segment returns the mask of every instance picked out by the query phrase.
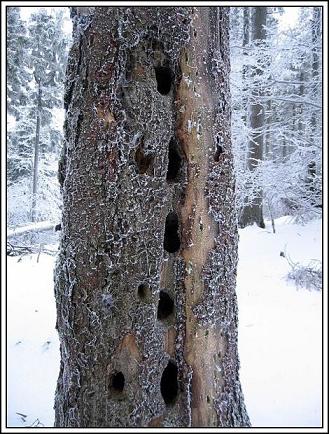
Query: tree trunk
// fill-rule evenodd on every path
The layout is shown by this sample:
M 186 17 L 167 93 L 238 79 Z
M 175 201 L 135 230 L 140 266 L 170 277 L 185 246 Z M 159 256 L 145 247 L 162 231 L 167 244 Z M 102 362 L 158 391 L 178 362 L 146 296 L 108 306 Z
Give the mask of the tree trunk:
M 248 84 L 247 82 L 249 70 L 250 69 L 247 64 L 244 63 L 242 69 L 243 92 L 242 105 L 242 109 L 243 111 L 242 120 L 247 127 L 248 123 L 249 99 L 247 95 L 248 89 Z M 250 9 L 252 8 L 247 7 L 243 7 L 243 35 L 242 46 L 247 47 L 250 42 Z M 247 63 L 248 58 L 248 50 L 243 50 L 244 60 L 245 58 Z
M 313 97 L 316 100 L 321 99 L 318 91 L 317 92 L 318 86 L 317 82 L 321 79 L 319 73 L 320 69 L 318 49 L 317 45 L 321 34 L 321 7 L 314 7 L 313 10 L 312 37 L 312 79 L 314 88 Z M 318 112 L 313 110 L 311 116 L 311 131 L 310 138 L 311 146 L 313 146 L 313 150 L 311 154 L 314 157 L 309 161 L 307 169 L 307 175 L 306 182 L 309 195 L 311 199 L 310 201 L 312 205 L 316 205 L 318 201 L 314 196 L 321 196 L 321 193 L 315 189 L 314 179 L 316 175 L 316 167 L 315 154 L 316 152 L 314 148 L 316 144 L 316 137 L 319 127 L 322 129 L 318 124 Z
M 259 162 L 263 160 L 263 150 L 265 119 L 265 111 L 263 102 L 258 102 L 260 97 L 264 96 L 264 86 L 262 82 L 262 76 L 263 72 L 259 67 L 253 70 L 254 80 L 253 88 L 251 94 L 250 117 L 250 121 L 251 137 L 249 143 L 248 151 L 247 168 L 251 173 L 257 170 Z M 241 228 L 255 223 L 260 227 L 265 228 L 263 217 L 263 204 L 262 191 L 259 185 L 253 199 L 244 207 L 240 221 Z M 267 7 L 257 7 L 253 8 L 252 17 L 252 25 L 251 40 L 257 45 L 266 39 L 266 23 Z
M 298 110 L 298 114 L 297 119 L 298 119 L 297 124 L 299 137 L 297 138 L 301 141 L 300 137 L 304 137 L 302 136 L 305 135 L 305 128 L 303 120 L 305 117 L 303 111 L 303 104 L 299 104 Z M 306 79 L 306 74 L 304 70 L 304 66 L 302 63 L 301 69 L 299 73 L 299 80 L 301 84 L 299 85 L 298 94 L 301 97 L 305 97 L 305 85 L 304 83 Z
M 48 231 L 53 230 L 53 231 L 57 230 L 55 228 L 59 225 L 55 225 L 55 224 L 48 221 L 41 221 L 43 222 L 39 222 L 25 226 L 16 228 L 11 230 L 7 230 L 7 240 L 20 235 L 24 235 L 28 233 L 36 233 Z
M 274 117 L 275 119 L 274 112 L 274 108 L 272 105 L 272 101 L 270 98 L 266 103 L 266 114 L 265 118 L 266 132 L 264 136 L 264 150 L 263 159 L 270 160 L 274 159 L 273 158 L 273 140 L 271 128 L 272 128 Z
M 65 151 L 60 174 L 64 200 L 61 246 L 56 275 L 57 326 L 61 343 L 61 364 L 55 400 L 55 427 L 130 427 L 249 426 L 249 420 L 245 408 L 238 375 L 239 366 L 237 350 L 237 305 L 235 291 L 237 256 L 237 239 L 230 131 L 228 8 L 211 7 L 96 7 L 94 11 L 90 8 L 74 8 L 74 41 L 69 58 L 66 89 Z
M 33 223 L 36 219 L 36 207 L 38 187 L 38 174 L 39 158 L 40 136 L 40 122 L 42 99 L 42 92 L 41 85 L 40 81 L 37 82 L 38 90 L 38 95 L 36 113 L 36 125 L 35 144 L 34 153 L 33 176 L 32 197 L 31 216 L 31 220 Z

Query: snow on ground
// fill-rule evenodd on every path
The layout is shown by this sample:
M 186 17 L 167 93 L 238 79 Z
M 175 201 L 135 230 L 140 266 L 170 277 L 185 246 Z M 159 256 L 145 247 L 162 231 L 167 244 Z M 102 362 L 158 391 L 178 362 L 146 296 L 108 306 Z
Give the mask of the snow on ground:
M 299 289 L 285 279 L 290 267 L 284 257 L 280 256 L 280 251 L 286 251 L 294 262 L 300 262 L 307 266 L 312 259 L 321 259 L 321 221 L 313 221 L 304 226 L 291 223 L 291 219 L 283 218 L 276 220 L 277 233 L 273 235 L 269 222 L 264 231 L 254 226 L 240 230 L 239 261 L 237 289 L 239 305 L 239 346 L 241 366 L 241 379 L 248 411 L 253 427 L 321 426 L 322 322 L 322 293 Z M 19 263 L 17 257 L 8 257 L 8 284 L 7 289 L 8 311 L 8 426 L 15 427 L 32 426 L 53 426 L 54 416 L 53 407 L 54 395 L 59 367 L 59 346 L 55 323 L 55 305 L 53 291 L 53 268 L 55 258 L 42 253 L 37 263 L 37 255 L 23 256 Z
M 240 375 L 249 416 L 254 427 L 310 427 L 321 426 L 322 388 L 322 293 L 303 289 L 298 289 L 284 278 L 291 269 L 287 261 L 279 252 L 286 250 L 293 261 L 308 265 L 311 259 L 321 260 L 321 221 L 313 221 L 306 225 L 288 224 L 291 220 L 285 217 L 276 220 L 276 234 L 272 233 L 270 223 L 266 224 L 266 230 L 261 230 L 255 226 L 246 228 L 240 231 L 238 278 L 237 289 L 239 308 L 239 349 L 241 365 Z
M 55 329 L 56 313 L 53 286 L 53 275 L 54 257 L 46 254 L 41 254 L 37 263 L 37 254 L 24 256 L 19 263 L 17 257 L 8 257 L 7 276 L 7 351 L 8 356 L 7 363 L 8 381 L 7 394 L 8 426 L 36 426 L 39 422 L 45 426 L 53 426 L 54 416 L 53 407 L 54 395 L 59 368 L 59 345 L 57 333 Z

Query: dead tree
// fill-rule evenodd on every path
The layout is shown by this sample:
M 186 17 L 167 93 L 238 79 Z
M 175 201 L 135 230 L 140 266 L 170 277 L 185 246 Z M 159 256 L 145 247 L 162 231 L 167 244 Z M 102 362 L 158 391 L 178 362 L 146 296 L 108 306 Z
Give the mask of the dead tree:
M 68 62 L 65 102 L 66 111 L 64 152 L 60 164 L 64 206 L 63 210 L 60 253 L 56 275 L 57 326 L 61 344 L 61 363 L 55 402 L 55 426 L 60 427 L 216 427 L 249 425 L 240 385 L 237 346 L 237 304 L 235 290 L 238 241 L 230 132 L 229 58 L 228 9 L 215 7 L 97 7 L 93 8 L 72 8 L 74 39 Z

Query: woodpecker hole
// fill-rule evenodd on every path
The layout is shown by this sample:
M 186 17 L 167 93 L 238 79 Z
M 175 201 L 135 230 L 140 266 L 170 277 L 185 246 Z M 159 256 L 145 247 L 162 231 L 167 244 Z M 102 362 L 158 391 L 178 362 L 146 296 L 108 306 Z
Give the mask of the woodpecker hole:
M 173 405 L 176 400 L 178 392 L 178 382 L 177 378 L 178 370 L 176 365 L 173 361 L 169 361 L 168 365 L 166 367 L 163 372 L 161 380 L 160 388 L 161 390 L 161 394 L 166 405 Z
M 135 154 L 135 160 L 140 174 L 144 174 L 151 168 L 153 163 L 154 157 L 152 154 L 145 154 L 143 150 L 140 146 L 136 151 Z
M 170 92 L 172 84 L 173 76 L 171 69 L 169 67 L 159 66 L 155 68 L 155 72 L 157 84 L 157 89 L 159 93 L 163 95 L 167 95 Z
M 139 299 L 145 302 L 149 299 L 150 291 L 148 284 L 142 283 L 138 286 L 137 291 L 137 292 Z
M 171 314 L 172 316 L 174 309 L 174 302 L 167 292 L 166 292 L 162 290 L 160 292 L 158 308 L 157 315 L 158 320 L 163 320 L 167 319 Z
M 182 165 L 182 158 L 178 149 L 178 146 L 176 142 L 172 139 L 171 140 L 169 144 L 168 166 L 167 172 L 167 176 L 166 178 L 168 182 L 176 182 Z
M 219 162 L 221 154 L 223 153 L 223 150 L 222 146 L 217 144 L 216 147 L 216 151 L 214 155 L 214 160 L 215 162 Z
M 114 373 L 113 373 L 110 379 L 110 389 L 113 395 L 118 395 L 122 393 L 125 385 L 125 380 L 124 376 L 122 372 L 116 372 Z
M 180 247 L 180 240 L 178 232 L 179 227 L 177 214 L 174 212 L 170 212 L 167 216 L 165 225 L 164 244 L 164 248 L 167 252 L 172 253 L 174 253 L 178 251 Z

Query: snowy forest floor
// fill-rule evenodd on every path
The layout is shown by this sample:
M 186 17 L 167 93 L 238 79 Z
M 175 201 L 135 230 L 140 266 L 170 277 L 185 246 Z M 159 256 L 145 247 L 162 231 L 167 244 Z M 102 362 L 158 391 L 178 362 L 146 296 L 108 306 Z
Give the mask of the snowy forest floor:
M 240 374 L 247 408 L 253 427 L 313 427 L 321 425 L 322 389 L 322 293 L 304 288 L 298 288 L 285 278 L 291 269 L 286 259 L 279 254 L 284 250 L 293 261 L 308 265 L 311 260 L 321 260 L 322 241 L 321 220 L 313 221 L 305 225 L 293 224 L 291 218 L 284 217 L 276 220 L 276 234 L 272 233 L 270 222 L 267 222 L 265 231 L 254 226 L 240 230 L 239 259 L 237 290 L 239 306 L 239 347 L 241 366 Z M 7 320 L 8 426 L 14 427 L 42 426 L 48 427 L 53 426 L 54 417 L 53 406 L 54 394 L 59 367 L 59 346 L 55 323 L 55 302 L 53 292 L 53 269 L 55 258 L 46 254 L 41 254 L 37 263 L 37 254 L 20 257 L 8 257 L 7 278 Z

